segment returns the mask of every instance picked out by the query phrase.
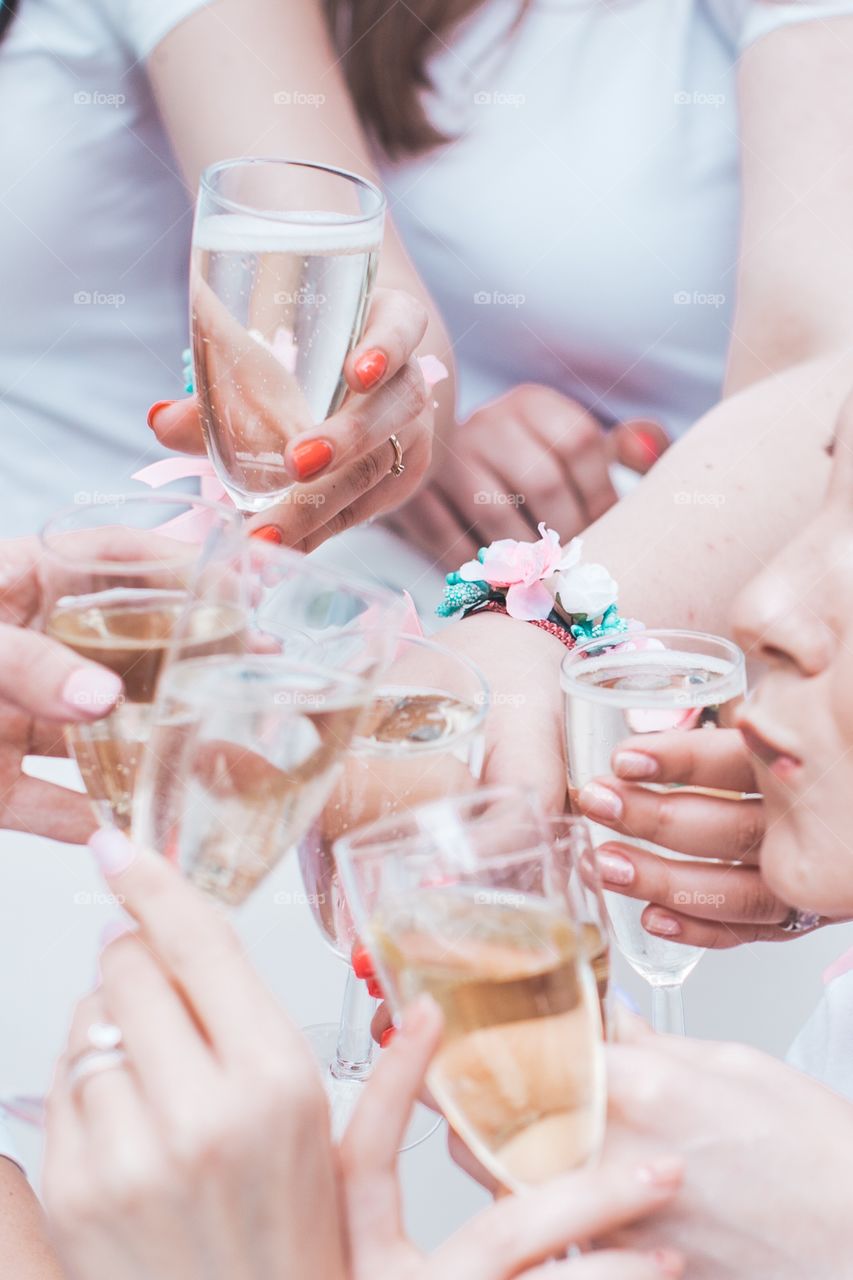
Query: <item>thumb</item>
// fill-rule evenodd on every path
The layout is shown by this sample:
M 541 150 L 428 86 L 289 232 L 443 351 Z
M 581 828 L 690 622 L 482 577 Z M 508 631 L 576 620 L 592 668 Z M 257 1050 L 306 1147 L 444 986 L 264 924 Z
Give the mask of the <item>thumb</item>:
M 608 434 L 612 460 L 617 461 L 642 475 L 646 474 L 668 448 L 671 442 L 662 424 L 650 419 L 633 419 L 617 424 Z

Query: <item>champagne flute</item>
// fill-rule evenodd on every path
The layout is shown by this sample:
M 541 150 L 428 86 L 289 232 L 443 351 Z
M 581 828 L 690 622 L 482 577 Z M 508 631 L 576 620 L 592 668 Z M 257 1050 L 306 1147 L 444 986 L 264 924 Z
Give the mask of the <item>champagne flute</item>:
M 344 363 L 362 336 L 384 230 L 385 198 L 375 186 L 353 173 L 318 164 L 250 157 L 224 161 L 206 170 L 201 179 L 193 236 L 190 294 L 195 380 L 208 452 L 223 484 L 240 512 L 256 513 L 282 500 L 294 482 L 283 462 L 287 440 L 318 425 L 340 408 L 346 393 Z
M 607 1007 L 610 981 L 610 930 L 607 910 L 589 824 L 585 818 L 570 813 L 546 819 L 552 839 L 557 862 L 580 926 L 582 937 L 596 983 L 603 1028 L 607 1037 L 609 1022 Z
M 158 678 L 177 627 L 189 603 L 191 590 L 219 547 L 240 537 L 239 517 L 216 504 L 191 495 L 143 493 L 79 502 L 57 513 L 42 529 L 40 572 L 43 630 L 84 657 L 106 666 L 122 678 L 125 690 L 115 709 L 100 721 L 66 727 L 66 738 L 100 822 L 129 830 L 136 771 L 151 724 L 151 712 Z M 198 602 L 183 622 L 183 642 L 187 653 L 194 656 L 243 649 L 243 615 L 237 598 Z M 208 531 L 201 544 L 185 540 L 184 519 L 203 516 Z
M 299 859 L 308 900 L 319 928 L 332 949 L 348 964 L 357 933 L 333 854 L 334 843 L 345 833 L 378 819 L 448 795 L 467 793 L 479 781 L 483 765 L 489 688 L 481 672 L 472 662 L 435 642 L 406 635 L 399 639 L 394 660 L 373 694 L 367 716 L 342 761 L 333 790 L 323 810 L 299 846 Z M 339 1023 L 310 1026 L 305 1030 L 320 1063 L 332 1107 L 333 1128 L 342 1135 L 372 1068 L 373 1048 L 370 1023 L 375 1003 L 350 968 Z M 419 1108 L 408 1133 L 405 1151 L 431 1135 L 438 1123 L 426 1108 Z
M 708 731 L 733 724 L 734 713 L 745 692 L 745 664 L 742 652 L 727 640 L 705 634 L 674 630 L 640 632 L 630 638 L 610 636 L 589 641 L 569 652 L 562 664 L 570 795 L 575 796 L 589 781 L 611 772 L 611 757 L 618 744 L 628 736 L 666 731 Z M 655 1029 L 684 1035 L 683 984 L 703 956 L 703 949 L 657 938 L 644 929 L 641 918 L 648 904 L 608 890 L 604 895 L 615 937 L 628 962 L 653 989 Z M 632 843 L 665 858 L 678 859 L 682 855 L 647 841 L 633 839 Z M 591 823 L 595 847 L 615 838 L 607 827 Z M 657 791 L 672 789 L 652 784 L 641 784 Z
M 429 993 L 444 1013 L 444 1036 L 428 1073 L 428 1085 L 446 1117 L 484 1167 L 509 1190 L 519 1192 L 597 1157 L 604 1131 L 605 1085 L 601 1021 L 595 984 L 581 932 L 547 826 L 534 796 L 511 788 L 498 788 L 446 799 L 388 817 L 338 841 L 336 854 L 350 904 L 397 1014 L 420 993 Z

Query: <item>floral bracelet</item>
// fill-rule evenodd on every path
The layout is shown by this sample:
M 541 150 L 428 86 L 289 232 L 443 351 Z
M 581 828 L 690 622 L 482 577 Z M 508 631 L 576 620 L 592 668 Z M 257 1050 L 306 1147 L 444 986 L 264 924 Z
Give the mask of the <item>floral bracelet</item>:
M 581 563 L 582 541 L 576 537 L 564 548 L 557 533 L 540 522 L 538 542 L 499 540 L 480 550 L 477 557 L 447 575 L 444 596 L 436 611 L 441 617 L 468 616 L 483 611 L 505 612 L 513 618 L 528 621 L 559 636 L 570 647 L 577 642 L 641 629 L 641 624 L 621 617 L 617 611 L 618 586 L 603 565 Z

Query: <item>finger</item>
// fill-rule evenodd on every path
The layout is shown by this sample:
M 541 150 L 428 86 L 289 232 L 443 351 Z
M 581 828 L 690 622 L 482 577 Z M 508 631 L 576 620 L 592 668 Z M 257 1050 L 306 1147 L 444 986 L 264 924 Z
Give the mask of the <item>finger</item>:
M 662 783 L 678 783 L 741 793 L 755 792 L 757 788 L 752 761 L 740 732 L 735 729 L 718 729 L 713 732 L 686 733 L 675 730 L 626 738 L 615 750 L 610 763 L 615 775 L 623 780 Z
M 683 1182 L 683 1164 L 679 1159 L 666 1157 L 643 1166 L 609 1164 L 556 1179 L 540 1190 L 502 1200 L 467 1224 L 434 1254 L 439 1274 L 466 1276 L 464 1280 L 505 1280 L 584 1239 L 596 1238 L 655 1213 L 671 1202 Z
M 685 1274 L 686 1261 L 682 1255 L 674 1250 L 662 1248 L 648 1254 L 626 1250 L 604 1250 L 588 1254 L 581 1258 L 557 1264 L 548 1263 L 543 1267 L 524 1273 L 524 1280 L 660 1280 L 664 1277 L 678 1278 Z
M 45 636 L 31 630 L 0 624 L 0 696 L 13 706 L 41 718 L 64 722 L 90 722 L 101 718 L 112 710 L 122 690 L 121 678 L 105 668 L 83 660 L 71 650 Z
M 615 460 L 643 475 L 647 473 L 667 449 L 671 442 L 667 433 L 661 424 L 653 420 L 636 419 L 617 424 L 610 432 L 611 444 Z
M 420 1088 L 441 1035 L 443 1019 L 437 1006 L 429 997 L 422 997 L 411 1005 L 387 1053 L 380 1057 L 371 1079 L 363 1092 L 340 1148 L 341 1163 L 346 1177 L 349 1226 L 355 1256 L 366 1256 L 385 1241 L 397 1238 L 401 1229 L 401 1205 L 396 1173 L 397 1156 Z
M 491 1194 L 495 1196 L 502 1190 L 501 1186 L 492 1174 L 478 1161 L 462 1138 L 453 1129 L 448 1126 L 448 1152 L 455 1164 L 487 1190 Z
M 596 859 L 604 888 L 635 899 L 656 904 L 664 911 L 673 911 L 695 919 L 748 924 L 782 924 L 791 910 L 766 887 L 758 868 L 715 864 L 704 861 L 671 860 L 620 842 L 608 842 L 598 847 Z
M 139 923 L 141 936 L 178 987 L 199 1024 L 221 1059 L 242 1063 L 289 1052 L 303 1043 L 257 976 L 229 922 L 168 861 L 148 850 L 137 850 L 119 830 L 103 828 L 90 839 L 90 848 L 109 886 L 122 895 L 124 908 Z
M 581 522 L 577 527 L 558 525 L 564 540 L 601 516 L 617 501 L 617 495 L 610 478 L 605 434 L 599 422 L 592 414 L 573 402 L 560 402 L 547 413 L 530 413 L 530 402 L 525 400 L 526 417 L 532 429 L 552 452 L 561 469 L 564 493 L 573 492 L 580 512 Z
M 501 453 L 487 454 L 485 459 L 497 475 L 500 487 L 498 506 L 506 505 L 506 499 L 512 499 L 528 528 L 527 538 L 538 536 L 538 525 L 541 520 L 557 528 L 565 540 L 582 530 L 588 521 L 585 506 L 580 496 L 571 468 L 560 455 L 559 432 L 555 429 L 538 431 L 525 418 L 502 423 Z M 492 531 L 493 536 L 502 536 L 499 529 Z
M 363 393 L 393 378 L 412 356 L 424 337 L 428 323 L 428 315 L 425 307 L 414 297 L 398 290 L 378 288 L 374 291 L 364 335 L 346 361 L 344 371 L 347 382 L 353 391 Z
M 700 947 L 708 950 L 727 950 L 735 947 L 758 942 L 779 942 L 791 940 L 792 934 L 784 931 L 776 925 L 740 924 L 702 920 L 651 904 L 643 914 L 642 920 L 644 928 L 654 936 L 661 937 L 684 945 Z
M 377 1044 L 381 1043 L 383 1037 L 390 1028 L 394 1025 L 393 1016 L 390 1007 L 387 1002 L 383 1002 L 377 1009 L 373 1017 L 371 1024 L 371 1033 Z
M 149 410 L 148 425 L 162 445 L 175 452 L 193 455 L 201 455 L 206 452 L 197 400 L 195 396 L 187 399 L 159 402 Z
M 496 469 L 478 455 L 468 455 L 450 464 L 453 469 L 442 475 L 439 484 L 440 492 L 459 515 L 461 522 L 471 529 L 478 548 L 500 538 L 530 541 L 531 527 L 522 512 L 524 504 L 520 502 L 517 481 L 503 480 Z
M 19 775 L 10 790 L 0 795 L 0 828 L 25 832 L 71 844 L 85 844 L 97 827 L 91 803 L 88 797 L 60 786 L 24 775 Z
M 369 396 L 349 400 L 339 412 L 324 422 L 320 428 L 298 434 L 289 440 L 285 452 L 285 464 L 290 475 L 297 483 L 332 474 L 351 465 L 388 441 L 392 435 L 398 435 L 427 409 L 429 398 L 424 377 L 416 360 L 410 360 L 397 374 Z M 429 428 L 425 419 L 424 430 Z
M 764 833 L 764 805 L 757 799 L 726 798 L 684 791 L 656 791 L 623 783 L 614 778 L 602 778 L 588 784 L 577 795 L 577 807 L 586 817 L 621 834 L 644 840 L 681 853 L 716 859 L 757 861 Z

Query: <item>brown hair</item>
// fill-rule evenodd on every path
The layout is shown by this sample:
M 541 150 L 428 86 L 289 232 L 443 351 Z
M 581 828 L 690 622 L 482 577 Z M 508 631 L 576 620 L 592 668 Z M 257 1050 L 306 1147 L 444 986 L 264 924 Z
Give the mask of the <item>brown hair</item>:
M 363 123 L 389 156 L 418 152 L 448 140 L 429 120 L 420 97 L 421 91 L 431 87 L 426 62 L 441 40 L 448 39 L 454 27 L 482 6 L 485 0 L 412 0 L 411 6 L 403 0 L 324 0 L 327 19 L 337 47 L 342 51 L 342 62 L 354 102 Z M 508 35 L 512 33 L 532 0 L 518 0 L 518 15 Z

